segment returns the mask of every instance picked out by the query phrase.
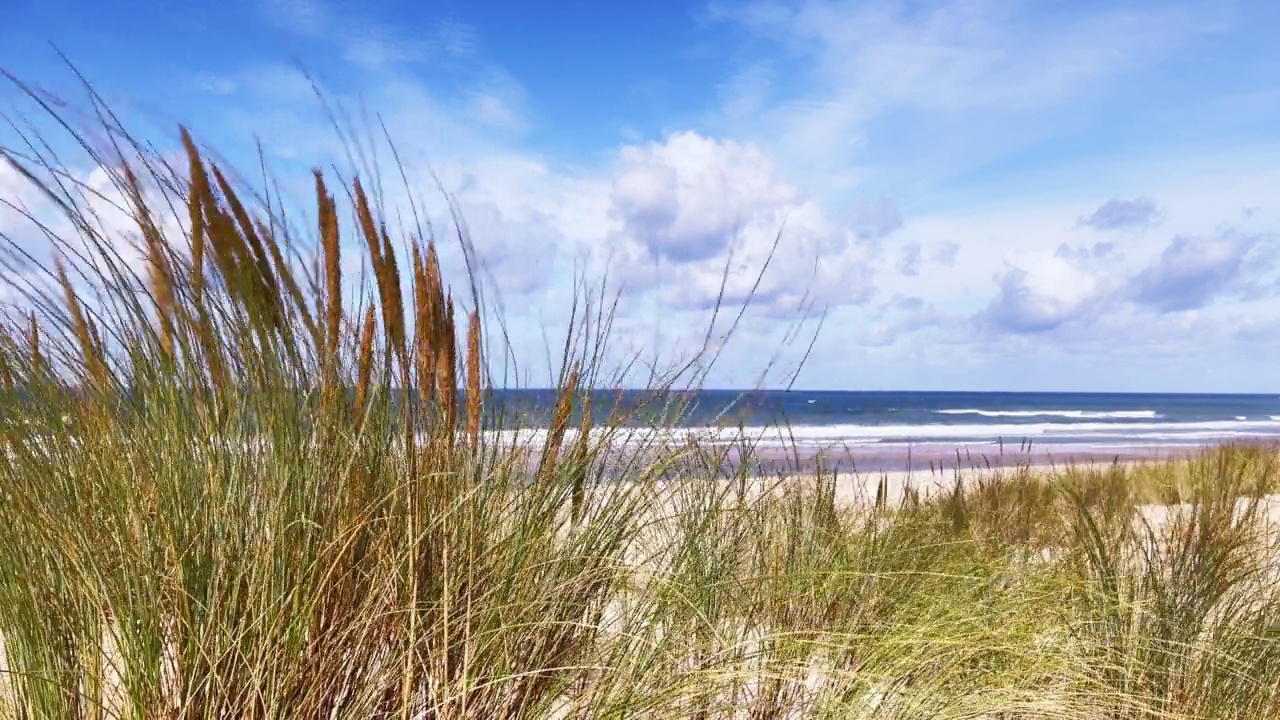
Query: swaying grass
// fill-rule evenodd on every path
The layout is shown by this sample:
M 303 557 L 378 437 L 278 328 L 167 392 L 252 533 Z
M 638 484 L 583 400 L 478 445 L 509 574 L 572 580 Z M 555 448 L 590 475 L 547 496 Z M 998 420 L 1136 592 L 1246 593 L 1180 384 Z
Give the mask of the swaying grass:
M 493 366 L 483 351 L 488 319 L 475 291 L 471 310 L 457 311 L 431 238 L 391 236 L 373 178 L 336 183 L 317 171 L 309 242 L 273 202 L 245 191 L 183 131 L 181 164 L 136 144 L 93 98 L 109 154 L 83 147 L 110 172 L 145 261 L 133 264 L 93 212 L 92 195 L 37 136 L 3 154 L 61 216 L 49 220 L 3 197 L 53 249 L 48 262 L 36 262 L 19 239 L 4 235 L 5 284 L 25 300 L 0 329 L 0 642 L 0 718 L 799 718 L 1264 718 L 1280 716 L 1280 605 L 1274 529 L 1265 516 L 1278 462 L 1270 449 L 1226 448 L 1192 462 L 1137 468 L 1067 468 L 1049 477 L 1021 469 L 965 480 L 945 494 L 838 503 L 835 476 L 791 487 L 722 472 L 725 449 L 663 443 L 626 412 L 586 408 L 600 379 L 611 309 L 597 299 L 570 317 L 555 410 L 541 440 L 504 441 L 518 420 L 489 405 Z M 358 241 L 369 277 L 344 278 L 346 239 Z M 652 388 L 661 392 L 690 377 L 676 372 Z M 367 290 L 353 306 L 343 289 L 355 283 Z

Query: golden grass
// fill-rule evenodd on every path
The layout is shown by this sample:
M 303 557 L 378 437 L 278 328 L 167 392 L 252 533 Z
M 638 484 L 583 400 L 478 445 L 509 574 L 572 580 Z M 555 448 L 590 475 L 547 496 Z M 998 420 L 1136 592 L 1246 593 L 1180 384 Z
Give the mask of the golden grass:
M 55 271 L 59 285 L 64 292 L 65 304 L 70 315 L 72 331 L 78 343 L 84 365 L 88 371 L 88 378 L 100 388 L 105 388 L 105 371 L 82 307 L 67 275 L 63 261 L 59 256 L 55 261 Z
M 473 450 L 478 448 L 480 439 L 482 403 L 482 369 L 481 346 L 481 326 L 479 312 L 473 309 L 468 318 L 466 372 L 466 431 L 469 444 Z
M 373 372 L 373 345 L 376 327 L 375 309 L 371 306 L 366 310 L 359 342 L 358 373 L 352 412 L 353 422 L 357 427 L 361 425 L 367 408 Z
M 11 350 L 13 343 L 12 339 L 4 328 L 0 327 L 0 390 L 12 390 L 14 383 L 14 374 L 8 358 L 8 354 Z

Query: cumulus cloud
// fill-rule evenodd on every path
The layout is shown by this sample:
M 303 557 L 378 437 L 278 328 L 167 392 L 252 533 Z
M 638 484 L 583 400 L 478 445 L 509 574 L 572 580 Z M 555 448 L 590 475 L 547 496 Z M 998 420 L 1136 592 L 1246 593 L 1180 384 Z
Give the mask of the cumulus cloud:
M 1063 242 L 1053 253 L 1057 256 L 1078 263 L 1084 263 L 1109 256 L 1115 253 L 1115 242 L 1098 242 L 1091 245 L 1085 244 L 1073 246 Z
M 515 206 L 504 209 L 491 201 L 463 201 L 459 203 L 460 216 L 464 219 L 469 235 L 478 241 L 474 246 L 477 257 L 485 271 L 495 278 L 501 278 L 501 292 L 514 295 L 532 293 L 542 289 L 557 259 L 555 250 L 564 244 L 564 237 L 558 229 L 554 218 L 527 206 Z
M 854 202 L 849 209 L 849 216 L 852 227 L 860 238 L 867 240 L 878 240 L 891 234 L 903 226 L 903 218 L 895 203 L 887 197 L 883 197 L 876 201 L 861 199 Z
M 1247 254 L 1256 245 L 1257 237 L 1238 235 L 1230 232 L 1214 237 L 1180 235 L 1175 237 L 1157 260 L 1134 276 L 1128 284 L 1128 294 L 1133 301 L 1162 313 L 1200 308 L 1207 304 L 1212 298 L 1230 287 L 1240 274 Z
M 1115 199 L 1095 209 L 1059 204 L 1042 213 L 1014 192 L 999 214 L 976 218 L 950 192 L 963 169 L 984 166 L 1039 131 L 1031 106 L 1053 108 L 1185 35 L 1184 23 L 1165 11 L 1090 11 L 1047 26 L 1021 10 L 991 3 L 948 0 L 909 6 L 851 0 L 809 0 L 739 4 L 741 23 L 796 50 L 789 66 L 786 52 L 770 53 L 770 64 L 753 64 L 721 85 L 723 124 L 655 139 L 636 130 L 611 164 L 574 167 L 518 143 L 534 101 L 515 81 L 490 73 L 477 39 L 463 26 L 404 37 L 402 29 L 354 21 L 350 7 L 321 0 L 267 0 L 281 25 L 331 42 L 331 57 L 368 69 L 359 92 L 383 116 L 410 165 L 411 184 L 431 196 L 434 179 L 411 168 L 426 155 L 458 202 L 482 259 L 504 293 L 542 293 L 507 305 L 518 315 L 554 314 L 572 279 L 566 259 L 578 253 L 612 261 L 611 283 L 646 296 L 626 298 L 618 328 L 635 328 L 639 347 L 662 346 L 646 328 L 660 321 L 677 334 L 716 299 L 728 263 L 727 302 L 745 299 L 781 228 L 784 237 L 755 296 L 755 307 L 788 320 L 811 299 L 817 307 L 843 305 L 825 331 L 851 348 L 861 342 L 900 348 L 884 354 L 885 366 L 913 367 L 905 349 L 955 336 L 957 344 L 974 342 L 973 320 L 1008 337 L 979 337 L 975 347 L 993 355 L 1006 346 L 1062 346 L 1065 338 L 1092 335 L 1122 315 L 1152 327 L 1151 314 L 1110 302 L 1148 296 L 1113 294 L 1112 277 L 1132 277 L 1164 238 L 1070 233 L 1073 218 L 1094 231 L 1145 227 L 1158 221 L 1158 211 L 1142 216 L 1142 199 Z M 324 143 L 331 129 L 303 127 L 311 116 L 288 104 L 315 102 L 308 82 L 249 69 L 207 89 L 232 93 L 217 101 L 273 109 L 278 132 L 264 143 L 272 154 L 290 148 L 309 163 L 342 154 Z M 915 214 L 905 231 L 902 211 L 879 188 L 911 188 L 913 208 L 942 199 L 937 219 Z M 446 60 L 465 68 L 461 87 L 420 76 L 421 62 Z M 1150 185 L 1150 191 L 1182 212 L 1193 207 L 1172 188 Z M 982 288 L 1012 246 L 1027 251 Z M 237 126 L 245 134 L 264 131 L 261 113 Z M 516 331 L 539 341 L 536 322 L 515 322 Z M 1233 192 L 1228 212 L 1259 200 Z M 959 268 L 921 281 L 892 275 L 921 276 L 941 267 Z M 752 316 L 752 330 L 779 327 Z M 1090 241 L 1123 239 L 1123 256 L 1110 244 Z M 871 266 L 889 271 L 873 285 Z M 923 354 L 955 362 L 952 352 Z M 848 382 L 844 367 L 830 381 Z M 909 184 L 882 175 L 900 172 Z
M 883 347 L 892 345 L 904 336 L 945 324 L 958 325 L 964 322 L 962 318 L 953 317 L 941 311 L 932 303 L 919 297 L 898 294 L 875 309 L 875 320 L 860 331 L 860 342 L 865 345 Z
M 0 237 L 6 243 L 14 242 L 28 251 L 32 249 L 30 239 L 42 235 L 26 217 L 26 213 L 37 213 L 42 203 L 39 195 L 25 178 L 4 159 L 0 156 Z M 0 269 L 0 303 L 15 303 L 22 297 L 17 288 L 7 277 L 8 271 Z M 28 269 L 19 264 L 17 272 L 23 273 Z
M 1140 197 L 1132 200 L 1113 198 L 1105 202 L 1090 215 L 1078 219 L 1078 226 L 1090 228 L 1097 231 L 1136 229 L 1143 229 L 1159 222 L 1163 218 L 1160 209 L 1153 199 L 1146 197 Z
M 698 260 L 716 255 L 726 249 L 738 227 L 760 219 L 780 226 L 786 212 L 803 204 L 799 190 L 776 179 L 773 163 L 756 147 L 711 139 L 690 131 L 671 134 L 665 142 L 623 147 L 621 154 L 622 166 L 614 181 L 612 200 L 616 212 L 633 236 L 641 240 L 658 255 L 676 261 Z
M 1080 268 L 1068 259 L 1056 254 L 1040 254 L 1020 264 L 1012 264 L 997 278 L 999 292 L 982 314 L 983 318 L 1000 330 L 1017 333 L 1035 333 L 1049 331 L 1084 316 L 1098 305 L 1106 295 L 1107 287 L 1102 278 Z
M 959 249 L 959 244 L 952 241 L 942 241 L 935 243 L 931 246 L 930 259 L 937 264 L 949 267 L 954 266 Z
M 20 210 L 26 207 L 30 199 L 35 199 L 29 182 L 7 161 L 0 156 L 0 196 L 5 202 L 0 203 L 0 233 L 10 231 L 24 220 Z
M 918 242 L 912 242 L 904 246 L 901 251 L 897 265 L 897 269 L 900 274 L 907 276 L 918 276 L 922 259 L 922 244 Z
M 141 281 L 148 271 L 144 241 L 128 195 L 123 189 L 122 166 L 94 165 L 88 159 L 69 154 L 60 158 L 58 183 L 66 190 L 65 205 L 74 208 L 74 222 L 62 204 L 53 202 L 39 187 L 0 157 L 0 237 L 21 252 L 11 253 L 10 266 L 0 273 L 0 302 L 26 306 L 31 299 L 17 291 L 27 282 L 42 285 L 48 281 L 46 274 L 57 255 L 74 256 L 73 263 L 93 278 L 95 273 L 103 276 L 123 270 Z M 179 257 L 187 251 L 186 213 L 171 212 L 164 192 L 147 172 L 138 172 L 138 182 L 145 202 L 152 212 L 151 220 Z M 50 171 L 35 163 L 23 164 L 42 184 L 52 184 Z M 71 282 L 78 286 L 83 281 L 73 272 Z M 171 162 L 173 156 L 159 155 L 160 161 Z
M 909 277 L 919 276 L 926 266 L 954 267 L 959 248 L 958 244 L 950 241 L 936 242 L 927 244 L 920 241 L 910 241 L 900 247 L 895 267 L 899 274 Z
M 623 148 L 610 195 L 610 213 L 622 228 L 617 240 L 633 281 L 639 278 L 641 286 L 665 286 L 670 300 L 684 307 L 706 307 L 715 301 L 727 262 L 731 271 L 724 298 L 731 302 L 744 300 L 752 291 L 757 272 L 768 262 L 769 268 L 754 295 L 755 302 L 774 312 L 794 313 L 811 302 L 816 306 L 863 302 L 872 292 L 869 263 L 875 251 L 864 229 L 831 226 L 818 205 L 797 188 L 778 177 L 773 161 L 754 145 L 706 137 L 694 132 L 677 132 L 657 142 Z M 783 236 L 771 260 L 770 254 L 780 231 Z M 883 228 L 885 214 L 877 220 Z

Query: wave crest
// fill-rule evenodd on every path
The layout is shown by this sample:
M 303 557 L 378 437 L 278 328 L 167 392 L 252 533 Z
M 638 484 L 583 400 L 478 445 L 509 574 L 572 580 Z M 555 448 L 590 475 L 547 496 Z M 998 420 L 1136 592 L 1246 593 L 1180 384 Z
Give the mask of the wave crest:
M 1036 417 L 1059 417 L 1073 419 L 1157 419 L 1161 417 L 1155 410 L 1127 410 L 1097 411 L 1054 409 L 1034 410 L 988 410 L 967 408 L 935 410 L 935 414 L 952 415 L 977 415 L 985 417 L 1029 418 Z

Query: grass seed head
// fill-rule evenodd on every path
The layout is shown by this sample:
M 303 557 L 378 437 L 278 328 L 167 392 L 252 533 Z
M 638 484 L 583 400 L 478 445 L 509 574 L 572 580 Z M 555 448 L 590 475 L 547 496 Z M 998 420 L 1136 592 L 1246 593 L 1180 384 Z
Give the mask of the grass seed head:
M 357 384 L 355 390 L 352 418 L 353 423 L 357 428 L 362 424 L 366 411 L 373 370 L 374 342 L 376 323 L 375 309 L 371 304 L 366 311 L 359 343 L 359 351 L 357 369 Z
M 473 450 L 479 446 L 482 404 L 481 383 L 482 364 L 481 359 L 481 324 L 478 310 L 473 310 L 469 315 L 467 339 L 466 380 L 466 430 L 469 443 Z

